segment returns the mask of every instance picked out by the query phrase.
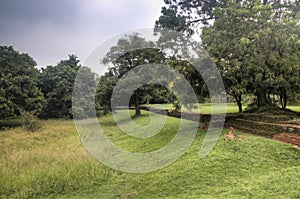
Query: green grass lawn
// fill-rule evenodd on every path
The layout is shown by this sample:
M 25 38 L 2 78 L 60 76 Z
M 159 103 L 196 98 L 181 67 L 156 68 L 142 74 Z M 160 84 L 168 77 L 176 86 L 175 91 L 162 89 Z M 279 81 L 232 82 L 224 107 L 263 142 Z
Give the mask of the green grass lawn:
M 190 110 L 186 110 L 188 109 L 186 107 L 182 107 L 183 112 L 184 111 L 190 111 L 195 113 L 197 112 L 203 114 L 211 114 L 212 112 L 212 107 L 213 105 L 215 109 L 215 113 L 224 113 L 224 105 L 225 107 L 226 113 L 238 113 L 238 107 L 236 103 L 217 104 L 205 103 L 199 103 L 198 105 L 199 109 L 192 108 L 194 109 Z M 148 106 L 152 106 L 166 109 L 170 109 L 171 108 L 171 104 L 156 104 L 152 105 L 146 105 Z M 243 105 L 243 109 L 245 109 L 247 105 Z
M 202 114 L 211 114 L 212 112 L 212 104 L 210 103 L 199 103 L 198 106 L 199 106 L 199 110 L 195 109 L 192 109 L 191 112 L 198 112 Z M 226 103 L 225 107 L 226 113 L 238 113 L 238 107 L 236 103 Z M 148 106 L 152 106 L 166 109 L 170 109 L 171 108 L 171 104 L 156 104 L 152 105 L 146 105 Z M 215 112 L 218 113 L 223 113 L 224 111 L 223 106 L 225 105 L 223 104 L 215 104 Z M 296 112 L 300 112 L 300 105 L 288 105 L 287 108 L 292 110 Z M 244 111 L 247 107 L 247 104 L 243 104 L 243 109 Z M 184 111 L 188 110 L 184 107 L 181 109 Z
M 300 105 L 288 105 L 287 108 L 296 112 L 300 112 Z
M 176 161 L 169 166 L 153 172 L 141 174 L 133 174 L 121 172 L 107 167 L 93 159 L 83 147 L 79 139 L 72 121 L 49 120 L 43 122 L 44 126 L 40 132 L 34 133 L 28 133 L 20 128 L 0 131 L 0 198 L 300 198 L 299 186 L 300 182 L 300 150 L 289 145 L 261 137 L 246 134 L 248 139 L 236 142 L 232 141 L 224 142 L 221 138 L 211 153 L 203 159 L 199 159 L 199 149 L 206 133 L 199 131 L 191 147 Z M 165 126 L 160 133 L 151 138 L 143 139 L 133 138 L 123 133 L 115 124 L 111 115 L 99 119 L 102 127 L 113 142 L 126 150 L 136 152 L 145 152 L 155 150 L 167 144 L 176 134 L 179 120 L 175 118 L 168 118 Z M 146 125 L 150 121 L 147 113 L 143 112 L 143 116 L 133 120 L 140 125 Z

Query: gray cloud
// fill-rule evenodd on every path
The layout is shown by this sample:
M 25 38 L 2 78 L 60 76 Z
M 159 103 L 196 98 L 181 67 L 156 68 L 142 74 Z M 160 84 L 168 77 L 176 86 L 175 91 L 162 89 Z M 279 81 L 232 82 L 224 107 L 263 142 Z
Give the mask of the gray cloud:
M 163 2 L 162 0 L 70 0 L 53 0 L 49 1 L 43 0 L 0 0 L 0 45 L 13 45 L 18 51 L 29 53 L 38 63 L 39 67 L 56 64 L 59 60 L 67 58 L 67 54 L 75 54 L 82 60 L 86 58 L 88 54 L 104 41 L 117 34 L 140 28 L 153 27 L 155 19 L 158 19 Z
M 80 1 L 78 0 L 50 0 L 52 1 L 44 0 L 1 0 L 0 5 L 0 20 L 2 21 L 17 22 L 22 21 L 29 24 L 34 24 L 43 22 L 48 21 L 60 25 L 66 25 L 70 23 L 73 19 L 77 17 L 76 15 L 79 11 Z

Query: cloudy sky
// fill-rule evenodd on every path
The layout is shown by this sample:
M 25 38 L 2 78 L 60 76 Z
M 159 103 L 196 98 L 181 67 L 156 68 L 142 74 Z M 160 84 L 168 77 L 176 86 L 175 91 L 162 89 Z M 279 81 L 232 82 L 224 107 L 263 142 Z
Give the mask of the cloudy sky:
M 50 0 L 0 0 L 0 45 L 12 45 L 16 50 L 27 53 L 37 61 L 39 67 L 43 67 L 49 65 L 54 65 L 62 59 L 67 59 L 69 54 L 75 54 L 82 61 L 97 47 L 105 41 L 118 34 L 129 31 L 142 28 L 153 28 L 155 21 L 160 15 L 161 7 L 164 5 L 163 0 Z

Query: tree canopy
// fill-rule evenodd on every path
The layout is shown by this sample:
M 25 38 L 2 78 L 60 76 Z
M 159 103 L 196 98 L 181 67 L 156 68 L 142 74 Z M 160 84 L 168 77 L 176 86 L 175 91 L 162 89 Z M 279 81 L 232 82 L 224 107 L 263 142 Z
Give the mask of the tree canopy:
M 68 60 L 63 60 L 59 62 L 56 66 L 47 66 L 46 68 L 42 68 L 41 72 L 39 76 L 39 86 L 44 95 L 46 99 L 46 103 L 42 110 L 41 117 L 46 118 L 73 118 L 72 109 L 72 97 L 73 85 L 78 71 L 81 66 L 79 63 L 79 61 L 75 55 L 70 55 Z
M 36 67 L 35 69 L 36 63 L 28 54 L 20 53 L 16 51 L 10 46 L 0 46 L 0 88 L 0 119 L 12 118 L 20 115 L 20 111 L 25 111 L 38 113 L 42 107 L 44 98 L 40 90 L 37 85 L 38 81 L 37 79 L 39 72 Z
M 117 83 L 118 79 L 126 77 L 128 72 L 138 66 L 156 63 L 157 64 L 164 63 L 165 57 L 163 53 L 157 48 L 155 48 L 155 44 L 144 39 L 137 34 L 131 34 L 133 35 L 128 35 L 124 38 L 119 39 L 117 45 L 110 48 L 110 50 L 102 60 L 103 63 L 108 65 L 113 64 L 109 67 L 109 71 L 104 77 L 100 78 L 100 83 L 98 89 L 98 96 L 107 99 L 105 100 L 100 100 L 100 105 L 103 107 L 111 106 L 110 101 L 111 97 L 113 88 Z M 140 109 L 139 105 L 142 100 L 148 97 L 152 94 L 157 94 L 158 90 L 160 87 L 156 85 L 145 85 L 135 90 L 131 99 L 127 105 L 135 105 L 136 116 L 140 115 Z M 136 76 L 130 76 L 132 84 L 139 82 L 143 78 L 142 74 L 136 73 Z M 130 92 L 127 90 L 125 85 L 122 90 L 123 93 Z

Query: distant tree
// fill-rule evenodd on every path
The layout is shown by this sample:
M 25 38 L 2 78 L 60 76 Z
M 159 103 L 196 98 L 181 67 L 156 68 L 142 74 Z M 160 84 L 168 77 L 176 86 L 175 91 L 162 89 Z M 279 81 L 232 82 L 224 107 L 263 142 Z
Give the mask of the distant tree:
M 94 117 L 97 115 L 94 113 L 100 109 L 99 104 L 100 103 L 95 103 L 95 97 L 97 80 L 97 76 L 93 71 L 92 73 L 91 69 L 85 66 L 81 66 L 79 70 L 76 79 L 74 83 L 72 94 L 72 103 L 73 117 L 77 119 L 83 119 L 87 118 Z
M 112 74 L 111 70 L 104 75 L 100 77 L 97 85 L 96 98 L 96 102 L 100 105 L 100 109 L 101 109 L 104 115 L 106 115 L 110 110 L 111 112 L 111 99 L 113 91 L 114 86 L 115 87 L 118 80 L 118 78 Z
M 171 57 L 166 60 L 166 64 L 174 69 L 184 76 L 184 77 L 189 83 L 192 87 L 196 95 L 200 101 L 204 101 L 202 100 L 209 95 L 206 85 L 203 78 L 199 72 L 193 64 L 189 61 L 185 59 L 183 59 L 179 57 Z M 209 68 L 210 64 L 206 58 L 202 57 L 195 60 L 194 59 L 193 63 L 201 66 L 205 65 L 208 69 Z M 186 93 L 186 98 L 190 98 L 187 96 L 190 94 Z
M 38 78 L 39 73 L 37 68 L 35 68 L 36 62 L 27 54 L 22 54 L 14 50 L 13 47 L 0 46 L 0 108 L 0 119 L 4 119 L 12 117 L 20 116 L 20 111 L 25 111 L 38 113 L 42 106 L 44 101 L 43 95 L 40 90 L 37 86 Z
M 41 117 L 46 118 L 72 118 L 73 114 L 72 113 L 72 97 L 73 85 L 78 71 L 81 67 L 79 61 L 75 55 L 70 55 L 68 60 L 63 60 L 59 62 L 56 66 L 47 66 L 46 68 L 42 68 L 41 73 L 39 77 L 39 86 L 44 94 L 46 99 L 46 103 L 42 110 Z

